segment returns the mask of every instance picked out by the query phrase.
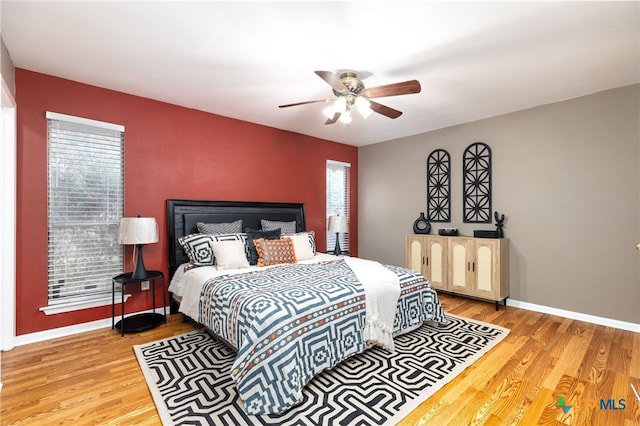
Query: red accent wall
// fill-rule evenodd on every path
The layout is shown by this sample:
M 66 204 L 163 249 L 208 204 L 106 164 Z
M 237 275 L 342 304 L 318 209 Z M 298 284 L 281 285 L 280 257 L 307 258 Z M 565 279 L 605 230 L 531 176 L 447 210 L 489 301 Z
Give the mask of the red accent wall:
M 17 198 L 16 333 L 20 335 L 107 318 L 112 314 L 109 306 L 47 316 L 38 309 L 47 305 L 47 127 L 45 113 L 49 111 L 125 125 L 125 216 L 151 216 L 157 219 L 160 230 L 160 243 L 145 246 L 144 255 L 146 268 L 167 271 L 166 198 L 185 199 L 298 202 L 306 204 L 307 229 L 316 231 L 319 248 L 325 246 L 325 167 L 327 158 L 351 163 L 351 250 L 357 255 L 358 180 L 357 147 L 345 145 L 216 115 L 16 68 L 17 133 L 18 141 L 17 162 Z M 151 309 L 151 291 L 136 292 L 126 303 L 127 313 Z M 127 250 L 125 270 L 132 270 L 130 254 Z M 158 302 L 162 301 L 161 294 L 157 294 Z

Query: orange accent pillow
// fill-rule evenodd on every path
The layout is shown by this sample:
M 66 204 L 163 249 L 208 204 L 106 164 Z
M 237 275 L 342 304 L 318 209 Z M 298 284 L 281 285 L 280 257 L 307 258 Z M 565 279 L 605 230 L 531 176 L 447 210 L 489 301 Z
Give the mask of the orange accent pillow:
M 263 267 L 277 264 L 292 263 L 297 263 L 293 242 L 290 238 L 274 239 L 275 240 L 261 238 L 253 240 L 258 256 L 258 261 L 257 266 Z

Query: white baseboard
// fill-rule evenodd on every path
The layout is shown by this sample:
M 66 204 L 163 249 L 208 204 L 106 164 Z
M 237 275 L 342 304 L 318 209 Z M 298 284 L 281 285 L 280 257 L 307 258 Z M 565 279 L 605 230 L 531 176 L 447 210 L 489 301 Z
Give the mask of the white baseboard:
M 37 332 L 24 335 L 16 336 L 14 345 L 19 346 L 23 345 L 71 335 L 103 328 L 111 327 L 112 319 L 110 317 L 104 319 L 80 324 Z M 127 313 L 127 316 L 140 313 L 153 312 L 151 308 L 150 310 L 132 313 L 131 314 Z M 156 312 L 162 311 L 162 307 L 156 308 Z M 170 308 L 168 305 L 166 309 L 168 315 Z M 116 317 L 116 322 L 119 321 L 120 316 Z
M 601 317 L 570 311 L 520 301 L 512 299 L 507 299 L 507 305 L 528 310 L 549 314 L 591 323 L 634 332 L 640 332 L 640 324 L 622 321 Z

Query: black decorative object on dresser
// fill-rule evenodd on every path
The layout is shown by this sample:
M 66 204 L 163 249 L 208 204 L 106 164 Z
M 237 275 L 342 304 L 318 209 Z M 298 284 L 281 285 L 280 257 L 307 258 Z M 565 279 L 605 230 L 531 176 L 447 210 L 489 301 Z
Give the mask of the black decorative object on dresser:
M 446 150 L 438 149 L 430 153 L 427 160 L 427 217 L 430 222 L 450 222 L 451 218 L 450 207 L 450 184 L 450 155 Z
M 161 271 L 146 271 L 146 276 L 137 278 L 132 278 L 133 272 L 121 274 L 112 278 L 112 329 L 120 330 L 123 337 L 125 333 L 132 333 L 144 331 L 155 327 L 164 322 L 166 325 L 166 293 L 164 275 Z M 126 286 L 132 284 L 144 283 L 145 281 L 149 281 L 152 292 L 153 308 L 153 312 L 135 314 L 125 318 L 125 310 L 124 297 Z M 156 313 L 155 298 L 155 285 L 159 280 L 161 283 L 161 288 L 163 296 L 163 314 Z M 121 320 L 115 323 L 115 293 L 116 283 L 121 285 Z
M 464 150 L 463 159 L 463 223 L 491 223 L 492 198 L 491 197 L 491 149 L 487 144 L 480 142 L 475 142 Z
M 458 228 L 442 228 L 438 230 L 438 234 L 442 236 L 458 236 Z
M 504 237 L 503 224 L 505 219 L 505 215 L 503 214 L 499 215 L 497 211 L 494 213 L 494 217 L 496 221 L 496 225 L 497 229 L 496 230 L 497 238 L 502 238 Z
M 505 219 L 505 214 L 500 214 L 496 211 L 494 212 L 494 216 L 496 223 L 496 230 L 474 230 L 474 237 L 479 238 L 504 238 L 503 224 Z
M 413 225 L 413 229 L 414 233 L 419 234 L 427 234 L 430 232 L 431 228 L 430 222 L 426 220 L 424 212 L 420 212 L 419 218 L 415 220 Z
M 474 230 L 472 235 L 476 238 L 498 238 L 498 236 L 497 231 L 491 230 Z

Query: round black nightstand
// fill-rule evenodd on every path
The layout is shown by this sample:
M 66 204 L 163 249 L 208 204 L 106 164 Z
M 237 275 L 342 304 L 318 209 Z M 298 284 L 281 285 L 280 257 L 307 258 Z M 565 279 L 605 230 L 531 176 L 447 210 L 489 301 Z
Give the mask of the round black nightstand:
M 142 278 L 132 278 L 132 272 L 120 274 L 112 279 L 112 329 L 120 330 L 123 337 L 125 333 L 132 333 L 144 331 L 155 327 L 164 322 L 166 325 L 166 295 L 164 275 L 161 271 L 147 271 L 147 275 Z M 125 318 L 124 297 L 126 285 L 145 282 L 149 281 L 152 290 L 153 312 L 142 313 L 129 316 Z M 155 313 L 155 285 L 160 280 L 163 296 L 163 310 L 164 314 Z M 116 283 L 121 284 L 122 289 L 121 292 L 121 320 L 115 323 L 115 291 Z

